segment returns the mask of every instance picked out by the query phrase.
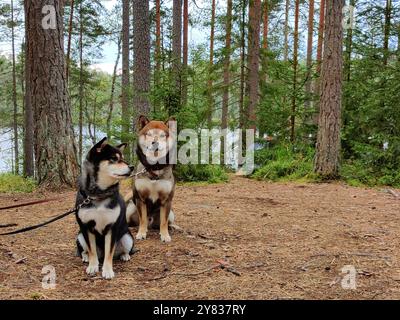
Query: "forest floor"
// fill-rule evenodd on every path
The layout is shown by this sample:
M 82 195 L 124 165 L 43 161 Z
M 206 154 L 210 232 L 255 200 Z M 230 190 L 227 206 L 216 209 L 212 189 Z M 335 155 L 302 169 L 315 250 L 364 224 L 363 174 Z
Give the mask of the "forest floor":
M 81 260 L 75 256 L 75 239 L 77 227 L 74 215 L 43 228 L 24 234 L 0 238 L 0 299 L 400 299 L 400 252 L 399 248 L 400 218 L 400 199 L 382 189 L 355 188 L 342 184 L 267 183 L 233 176 L 228 183 L 205 185 L 178 185 L 173 205 L 178 224 L 184 231 L 171 231 L 172 243 L 162 245 L 157 231 L 150 231 L 147 240 L 135 242 L 139 250 L 127 264 L 116 260 L 114 267 L 117 276 L 112 280 L 103 280 L 101 276 L 89 277 Z M 0 212 L 0 224 L 15 223 L 20 227 L 41 222 L 70 208 L 74 204 L 75 192 L 69 191 L 62 194 L 63 200 Z M 0 206 L 60 195 L 53 193 L 42 194 L 37 192 L 32 194 L 0 195 Z M 42 268 L 47 265 L 54 266 L 56 273 L 56 289 L 42 289 Z M 345 265 L 354 265 L 356 290 L 344 289 L 341 284 L 346 274 L 341 271 Z

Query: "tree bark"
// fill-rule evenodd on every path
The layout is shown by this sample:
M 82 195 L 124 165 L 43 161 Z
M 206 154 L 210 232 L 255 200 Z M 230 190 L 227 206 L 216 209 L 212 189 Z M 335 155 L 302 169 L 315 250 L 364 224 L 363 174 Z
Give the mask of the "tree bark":
M 247 110 L 248 114 L 248 122 L 249 128 L 256 129 L 256 110 L 258 105 L 259 97 L 259 65 L 260 43 L 260 35 L 261 11 L 261 0 L 250 0 L 249 7 L 249 42 L 248 69 L 248 87 L 249 101 Z
M 182 0 L 173 0 L 173 21 L 172 58 L 172 67 L 173 79 L 175 83 L 175 86 L 172 98 L 172 102 L 170 106 L 169 111 L 170 115 L 177 113 L 181 106 L 181 90 L 182 65 L 181 61 L 182 53 L 182 5 Z
M 263 7 L 264 5 L 263 14 L 263 49 L 266 50 L 268 49 L 268 31 L 269 15 L 268 0 L 264 0 L 264 2 Z
M 246 51 L 246 46 L 245 39 L 246 35 L 245 30 L 246 16 L 247 0 L 243 0 L 241 8 L 242 12 L 241 13 L 241 19 L 240 44 L 241 51 L 240 58 L 240 87 L 239 110 L 239 128 L 244 129 L 246 114 L 244 106 L 245 102 L 245 73 Z
M 161 69 L 161 5 L 160 0 L 155 0 L 156 14 L 156 45 L 155 50 L 156 70 L 156 85 L 159 85 L 159 76 Z
M 214 108 L 213 87 L 213 81 L 212 76 L 213 78 L 214 56 L 214 46 L 215 24 L 216 1 L 216 0 L 212 0 L 211 22 L 210 35 L 209 59 L 209 71 L 207 84 L 208 106 L 207 118 L 208 128 L 210 128 L 212 124 L 212 117 Z
M 115 87 L 117 74 L 117 70 L 120 58 L 121 53 L 121 49 L 122 35 L 121 35 L 118 40 L 117 51 L 117 57 L 114 65 L 112 78 L 111 85 L 111 89 L 109 105 L 109 112 L 107 118 L 106 124 L 107 132 L 107 136 L 110 137 L 111 135 L 111 125 L 112 115 L 114 108 L 114 103 Z M 123 116 L 123 121 L 127 120 Z
M 324 34 L 325 16 L 325 9 L 326 11 L 325 5 L 325 1 L 327 0 L 321 0 L 320 3 L 319 23 L 318 34 L 317 55 L 317 66 L 316 71 L 318 76 L 320 76 L 321 70 L 322 59 L 323 49 Z
M 348 28 L 345 42 L 346 44 L 345 55 L 344 60 L 345 58 L 344 65 L 344 73 L 345 79 L 348 83 L 351 79 L 351 60 L 353 41 L 353 30 L 352 28 Z M 350 0 L 350 5 L 354 7 L 355 7 L 355 0 Z
M 189 16 L 188 0 L 183 0 L 183 61 L 182 94 L 182 105 L 186 106 L 187 102 L 188 83 L 187 81 L 188 73 L 187 75 L 188 61 L 188 38 Z
M 18 128 L 18 113 L 17 96 L 16 73 L 15 45 L 15 36 L 14 5 L 13 0 L 11 0 L 10 7 L 11 5 L 11 29 L 12 51 L 12 90 L 13 112 L 13 122 L 14 144 L 14 174 L 19 175 L 19 161 Z
M 82 163 L 83 145 L 83 94 L 84 90 L 83 75 L 83 29 L 83 20 L 82 1 L 79 8 L 80 19 L 79 38 L 79 62 L 80 66 L 79 71 L 79 128 L 78 151 L 78 155 L 79 163 Z
M 226 129 L 228 126 L 229 92 L 230 80 L 230 68 L 231 46 L 231 42 L 232 20 L 232 0 L 227 0 L 226 28 L 225 48 L 224 65 L 224 77 L 223 75 L 224 81 L 223 93 L 222 110 L 222 123 L 221 125 L 222 129 Z
M 305 105 L 306 112 L 310 112 L 312 97 L 312 92 L 311 87 L 312 81 L 311 77 L 312 71 L 312 64 L 313 44 L 314 22 L 314 0 L 310 0 L 309 5 L 309 9 L 308 30 L 307 53 L 307 59 L 306 63 L 307 71 L 307 76 L 305 87 L 306 96 Z M 306 122 L 308 123 L 310 119 L 308 115 Z
M 325 22 L 326 4 L 326 0 L 320 0 L 319 24 L 318 31 L 317 55 L 316 60 L 316 75 L 317 77 L 315 83 L 315 89 L 317 96 L 320 96 L 321 90 L 320 91 L 321 72 L 323 53 L 324 32 Z M 318 125 L 319 111 L 319 103 L 316 103 L 315 113 L 313 119 L 314 124 Z
M 130 87 L 130 77 L 129 72 L 130 60 L 129 62 L 130 54 L 130 0 L 123 0 L 122 5 L 122 67 L 121 100 L 121 114 L 122 118 L 121 135 L 121 141 L 127 141 L 129 134 L 130 120 L 129 111 L 130 101 L 129 97 Z M 130 149 L 126 148 L 124 152 L 125 157 L 128 162 L 130 161 Z
M 316 154 L 314 166 L 314 171 L 323 178 L 334 179 L 339 176 L 340 144 L 341 111 L 342 97 L 342 90 L 343 42 L 342 11 L 344 4 L 344 0 L 327 0 L 326 23 L 325 29 L 324 52 L 321 81 L 320 111 L 318 132 L 316 148 Z
M 389 51 L 389 42 L 391 27 L 392 4 L 392 0 L 386 0 L 385 17 L 384 37 L 384 44 L 383 48 L 384 52 L 383 51 L 384 60 L 384 64 L 386 67 L 388 63 Z
M 294 41 L 293 64 L 293 89 L 292 96 L 291 121 L 291 134 L 290 139 L 293 144 L 295 140 L 295 125 L 297 105 L 296 106 L 297 100 L 297 84 L 298 62 L 298 54 L 299 32 L 299 10 L 300 0 L 296 0 L 295 5 L 295 20 Z
M 268 33 L 269 15 L 269 11 L 268 0 L 264 0 L 263 5 L 263 44 L 264 56 L 262 66 L 262 73 L 263 75 L 262 80 L 261 87 L 265 86 L 267 81 L 267 59 L 268 39 Z
M 24 125 L 25 129 L 24 134 L 24 175 L 27 177 L 34 177 L 34 119 L 33 110 L 31 102 L 30 81 L 30 68 L 28 56 L 29 49 L 28 48 L 28 23 L 25 23 L 25 61 L 25 70 L 24 74 L 25 78 L 24 105 L 25 105 L 24 110 Z M 28 21 L 27 11 L 25 9 L 25 21 Z
M 142 114 L 145 115 L 149 114 L 150 110 L 149 98 L 150 84 L 150 25 L 149 2 L 150 1 L 134 0 L 133 4 L 134 6 L 133 16 L 134 20 L 134 73 L 133 77 L 134 95 L 134 107 L 136 112 L 134 114 L 138 115 Z M 133 122 L 136 123 L 136 118 Z
M 288 61 L 288 47 L 289 47 L 288 43 L 289 25 L 289 0 L 286 0 L 285 9 L 285 15 L 284 34 L 284 61 Z
M 72 32 L 73 23 L 74 7 L 74 0 L 71 0 L 70 9 L 69 25 L 68 34 L 67 54 L 66 61 L 66 74 L 67 82 L 69 81 L 69 77 L 70 61 L 71 46 Z
M 27 15 L 28 44 L 29 80 L 32 106 L 34 110 L 35 122 L 35 147 L 37 178 L 40 185 L 56 188 L 66 186 L 75 186 L 76 179 L 78 174 L 78 167 L 71 115 L 70 104 L 66 80 L 66 75 L 64 49 L 62 8 L 59 1 L 51 0 L 28 0 L 24 2 Z M 56 13 L 56 29 L 45 29 L 42 25 L 43 14 L 41 9 L 46 5 L 53 5 Z

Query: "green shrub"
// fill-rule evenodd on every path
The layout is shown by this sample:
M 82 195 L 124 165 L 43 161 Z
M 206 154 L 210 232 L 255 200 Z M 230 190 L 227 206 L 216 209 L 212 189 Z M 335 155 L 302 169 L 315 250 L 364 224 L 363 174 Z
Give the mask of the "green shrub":
M 11 174 L 0 174 L 0 193 L 29 193 L 34 191 L 36 187 L 36 183 L 33 179 L 25 178 Z
M 225 182 L 229 179 L 227 173 L 222 166 L 218 165 L 194 165 L 190 164 L 186 165 L 178 164 L 175 169 L 175 176 L 178 181 L 189 182 L 207 182 L 212 183 Z
M 349 161 L 343 164 L 341 171 L 341 175 L 343 180 L 350 185 L 355 186 L 369 186 L 386 185 L 396 187 L 400 187 L 400 172 L 397 170 L 388 169 L 383 167 L 382 169 L 378 170 L 372 166 L 368 166 L 363 162 L 365 161 L 358 160 L 354 161 Z
M 258 167 L 252 177 L 261 180 L 277 181 L 282 180 L 297 180 L 306 178 L 307 179 L 313 178 L 312 169 L 313 150 L 308 147 L 301 147 L 295 148 L 292 146 L 288 145 L 286 146 L 278 146 L 273 148 L 258 150 L 255 154 L 255 163 Z

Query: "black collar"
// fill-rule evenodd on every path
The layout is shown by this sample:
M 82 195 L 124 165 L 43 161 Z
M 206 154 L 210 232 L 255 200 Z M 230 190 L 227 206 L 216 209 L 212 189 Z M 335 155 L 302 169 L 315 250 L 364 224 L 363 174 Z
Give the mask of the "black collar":
M 81 187 L 79 191 L 84 198 L 90 197 L 89 198 L 95 201 L 99 201 L 104 200 L 113 196 L 119 193 L 119 183 L 118 183 L 114 185 L 113 185 L 108 188 L 104 190 L 101 189 L 96 185 L 88 189 L 84 189 Z

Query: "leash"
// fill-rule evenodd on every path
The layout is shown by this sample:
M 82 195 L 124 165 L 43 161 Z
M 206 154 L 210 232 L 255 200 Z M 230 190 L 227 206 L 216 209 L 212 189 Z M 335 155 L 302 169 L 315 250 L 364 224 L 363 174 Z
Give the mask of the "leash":
M 74 208 L 47 221 L 39 224 L 27 227 L 9 232 L 0 234 L 0 236 L 12 235 L 21 233 L 33 230 L 49 224 L 56 221 L 61 219 L 73 213 L 75 213 L 83 206 L 91 203 L 92 199 L 93 198 L 87 197 L 85 200 Z
M 73 213 L 75 213 L 83 206 L 91 203 L 92 199 L 88 196 L 83 202 L 74 208 L 45 222 L 35 225 L 16 230 L 9 232 L 0 234 L 0 236 L 12 235 L 22 233 L 36 229 L 47 225 L 51 223 L 61 219 Z M 53 199 L 49 199 L 36 201 L 22 204 L 9 206 L 0 208 L 0 211 L 3 210 L 14 208 L 49 202 L 59 199 L 55 198 Z M 148 170 L 145 168 L 135 174 L 131 174 L 130 177 L 135 177 L 146 172 Z
M 21 204 L 17 204 L 3 207 L 0 207 L 0 211 L 10 209 L 22 207 L 38 204 L 45 203 L 58 200 L 62 199 L 60 198 L 52 198 L 50 199 L 46 199 L 29 202 Z
M 136 177 L 141 174 L 145 173 L 147 170 L 145 167 L 144 169 L 143 169 L 140 171 L 134 174 L 133 173 L 128 177 Z

